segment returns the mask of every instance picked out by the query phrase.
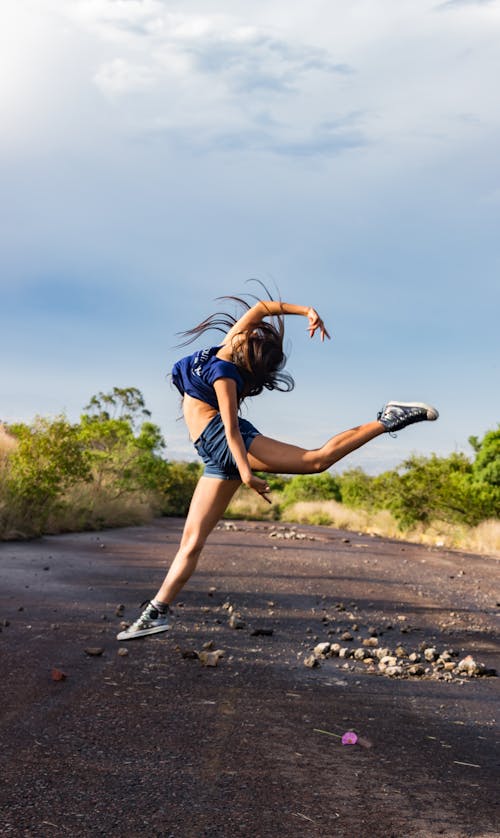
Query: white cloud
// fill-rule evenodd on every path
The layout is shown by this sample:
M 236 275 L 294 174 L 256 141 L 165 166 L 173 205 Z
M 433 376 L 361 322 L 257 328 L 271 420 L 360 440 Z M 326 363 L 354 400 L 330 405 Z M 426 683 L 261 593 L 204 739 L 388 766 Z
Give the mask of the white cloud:
M 498 131 L 499 112 L 492 79 L 500 73 L 500 56 L 497 48 L 499 23 L 498 3 L 453 2 L 460 14 L 436 14 L 436 0 L 359 0 L 355 4 L 314 0 L 307 6 L 257 0 L 250 6 L 238 0 L 213 0 L 208 15 L 206 2 L 163 2 L 159 0 L 39 0 L 22 0 L 2 21 L 6 49 L 2 58 L 7 66 L 0 89 L 11 132 L 33 143 L 35 123 L 39 143 L 45 135 L 77 144 L 99 134 L 99 127 L 109 117 L 108 136 L 175 136 L 189 148 L 212 149 L 219 139 L 224 150 L 326 157 L 348 148 L 397 150 L 398 157 L 440 155 L 451 148 L 476 144 L 484 133 Z M 78 111 L 89 130 L 85 139 L 78 121 Z M 359 114 L 354 131 L 349 122 L 353 113 Z M 266 126 L 261 125 L 263 113 L 270 117 Z M 62 120 L 61 114 L 70 112 L 71 119 Z
M 120 94 L 122 93 L 136 91 L 150 87 L 155 83 L 156 77 L 154 73 L 150 67 L 142 65 L 133 64 L 121 58 L 116 58 L 111 61 L 104 64 L 100 67 L 94 78 L 95 84 L 106 94 Z

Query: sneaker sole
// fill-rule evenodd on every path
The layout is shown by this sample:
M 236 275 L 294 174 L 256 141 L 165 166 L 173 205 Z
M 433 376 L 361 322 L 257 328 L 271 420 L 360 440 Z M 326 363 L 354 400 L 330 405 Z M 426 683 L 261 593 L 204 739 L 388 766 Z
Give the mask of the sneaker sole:
M 169 626 L 164 625 L 131 633 L 126 631 L 120 632 L 116 637 L 117 640 L 122 641 L 134 639 L 139 637 L 163 632 L 168 630 Z
M 414 407 L 418 408 L 425 409 L 427 414 L 427 421 L 435 421 L 439 417 L 439 413 L 437 409 L 429 404 L 417 402 L 405 402 L 391 401 L 386 403 L 386 407 L 396 406 L 413 408 Z

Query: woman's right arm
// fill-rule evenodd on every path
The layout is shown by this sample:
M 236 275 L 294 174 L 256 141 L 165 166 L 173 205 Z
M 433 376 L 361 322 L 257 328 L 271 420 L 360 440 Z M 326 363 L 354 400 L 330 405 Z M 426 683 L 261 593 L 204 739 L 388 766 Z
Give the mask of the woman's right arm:
M 258 326 L 265 317 L 284 315 L 297 315 L 307 317 L 309 322 L 308 329 L 311 338 L 319 330 L 322 342 L 325 337 L 331 338 L 321 318 L 314 308 L 310 307 L 292 304 L 279 301 L 266 300 L 258 302 L 247 311 L 227 333 L 224 343 L 229 343 L 238 335 Z

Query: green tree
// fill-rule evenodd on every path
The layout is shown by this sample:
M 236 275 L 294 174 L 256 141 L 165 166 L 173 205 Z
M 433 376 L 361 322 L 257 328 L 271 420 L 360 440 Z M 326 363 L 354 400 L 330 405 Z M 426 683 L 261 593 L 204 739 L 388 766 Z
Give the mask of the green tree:
M 17 447 L 10 452 L 5 470 L 4 487 L 6 498 L 3 508 L 3 530 L 15 529 L 29 536 L 41 533 L 48 518 L 62 498 L 64 491 L 77 482 L 90 480 L 91 476 L 89 459 L 80 438 L 78 426 L 70 424 L 64 416 L 52 419 L 37 417 L 31 425 L 17 423 L 9 426 L 8 431 L 17 441 Z
M 492 486 L 500 487 L 500 424 L 498 429 L 487 432 L 481 441 L 478 438 L 473 436 L 469 438 L 469 442 L 476 453 L 476 455 L 473 465 L 473 472 L 476 480 L 487 483 Z
M 374 478 L 366 474 L 360 467 L 344 471 L 338 478 L 342 502 L 346 505 L 352 508 L 360 508 L 369 509 L 373 507 L 374 503 Z
M 151 413 L 144 407 L 144 399 L 140 391 L 135 388 L 115 388 L 108 394 L 101 393 L 92 397 L 81 418 L 80 429 L 80 438 L 87 451 L 91 463 L 95 492 L 106 491 L 110 497 L 117 498 L 127 492 L 155 490 L 163 478 L 166 464 L 161 455 L 165 446 L 159 427 L 143 419 Z
M 287 506 L 299 501 L 326 500 L 341 501 L 341 493 L 338 479 L 328 472 L 324 472 L 316 475 L 295 475 L 286 483 L 283 489 L 283 505 Z

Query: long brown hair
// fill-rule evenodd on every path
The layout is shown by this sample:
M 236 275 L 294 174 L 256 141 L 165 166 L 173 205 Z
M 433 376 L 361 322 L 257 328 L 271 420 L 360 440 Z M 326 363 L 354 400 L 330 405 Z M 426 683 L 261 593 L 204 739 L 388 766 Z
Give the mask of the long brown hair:
M 294 388 L 294 381 L 291 375 L 283 370 L 287 360 L 283 349 L 284 319 L 282 315 L 274 315 L 267 321 L 263 321 L 257 326 L 241 332 L 242 339 L 233 350 L 233 361 L 237 366 L 244 380 L 244 389 L 241 398 L 258 395 L 265 389 L 271 390 L 290 391 Z M 239 318 L 225 311 L 217 311 L 191 329 L 178 333 L 186 339 L 179 346 L 186 346 L 207 331 L 216 330 L 226 334 L 235 324 Z M 245 311 L 251 309 L 251 304 L 242 296 L 227 295 L 216 299 L 233 301 Z M 261 286 L 270 300 L 273 300 L 268 290 L 260 280 L 252 280 Z M 252 294 L 247 294 L 252 301 L 259 301 L 260 298 Z

